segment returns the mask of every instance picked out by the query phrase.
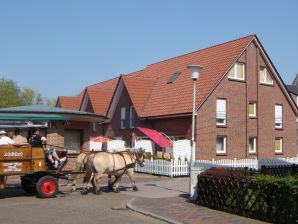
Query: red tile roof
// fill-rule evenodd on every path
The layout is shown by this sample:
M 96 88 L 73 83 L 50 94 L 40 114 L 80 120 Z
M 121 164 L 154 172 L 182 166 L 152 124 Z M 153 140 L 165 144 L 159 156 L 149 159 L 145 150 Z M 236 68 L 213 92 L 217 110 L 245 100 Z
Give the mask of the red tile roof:
M 118 82 L 118 77 L 116 78 L 99 83 L 89 86 L 86 88 L 86 92 L 88 95 L 92 106 L 94 111 L 94 113 L 104 115 L 106 115 L 116 87 Z
M 93 89 L 87 88 L 87 93 L 89 97 L 94 113 L 104 115 L 106 115 L 108 108 L 112 98 L 113 94 L 114 91 L 110 90 Z
M 224 75 L 238 58 L 248 45 L 256 36 L 252 35 L 186 54 L 149 65 L 143 70 L 124 75 L 120 77 L 123 81 L 127 89 L 134 106 L 139 117 L 149 117 L 169 115 L 187 113 L 191 113 L 192 109 L 192 92 L 193 84 L 190 76 L 190 72 L 187 66 L 191 64 L 199 64 L 203 67 L 197 85 L 197 107 L 201 104 L 208 95 L 216 86 Z M 119 77 L 110 80 L 95 84 L 87 87 L 85 92 L 89 95 L 94 112 L 99 114 L 106 115 L 118 82 Z M 166 84 L 174 72 L 181 73 L 173 83 Z M 60 97 L 63 107 L 68 104 L 62 102 L 64 99 Z M 69 96 L 67 100 L 71 101 Z
M 245 49 L 248 45 L 256 36 L 252 35 L 246 37 L 190 53 L 152 64 L 136 74 L 129 74 L 130 80 L 127 86 L 129 94 L 134 104 L 136 103 L 138 110 L 142 107 L 141 117 L 161 116 L 174 114 L 189 113 L 192 111 L 192 94 L 193 84 L 190 76 L 190 72 L 187 66 L 191 64 L 200 64 L 203 68 L 200 75 L 197 86 L 197 106 L 201 104 L 203 101 Z M 174 72 L 181 72 L 180 76 L 171 84 L 166 84 L 171 76 Z M 140 79 L 150 79 L 151 81 L 143 81 L 144 88 L 144 92 L 141 91 Z M 152 87 L 152 81 L 154 79 L 157 81 Z M 147 93 L 147 102 L 144 102 L 145 96 Z M 148 96 L 149 89 L 151 85 L 152 89 Z M 126 79 L 124 75 L 124 80 Z M 141 105 L 143 101 L 143 106 Z
M 113 79 L 94 84 L 87 87 L 81 92 L 79 96 L 75 97 L 73 97 L 59 96 L 58 99 L 60 103 L 61 108 L 80 110 L 84 96 L 87 93 L 91 102 L 94 112 L 95 113 L 102 115 L 106 115 L 110 103 L 117 84 L 119 78 L 118 77 Z
M 135 110 L 139 117 L 142 113 L 147 100 L 149 99 L 151 90 L 156 82 L 156 79 L 139 77 L 135 77 L 138 73 L 139 75 L 143 72 L 141 71 L 135 73 L 121 77 L 123 78 L 124 85 L 126 86 L 129 95 L 133 103 Z
M 79 95 L 74 97 L 66 96 L 60 96 L 58 97 L 58 101 L 60 105 L 61 108 L 69 109 L 74 110 L 79 110 L 80 108 L 81 103 L 83 95 L 84 92 L 82 91 Z

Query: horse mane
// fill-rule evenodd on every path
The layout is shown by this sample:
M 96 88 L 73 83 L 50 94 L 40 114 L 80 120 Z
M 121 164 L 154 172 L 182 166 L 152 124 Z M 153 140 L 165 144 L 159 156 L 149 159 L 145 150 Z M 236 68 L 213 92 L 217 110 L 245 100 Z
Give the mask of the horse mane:
M 129 153 L 136 154 L 138 156 L 142 156 L 144 154 L 145 150 L 142 148 L 127 148 L 127 150 Z

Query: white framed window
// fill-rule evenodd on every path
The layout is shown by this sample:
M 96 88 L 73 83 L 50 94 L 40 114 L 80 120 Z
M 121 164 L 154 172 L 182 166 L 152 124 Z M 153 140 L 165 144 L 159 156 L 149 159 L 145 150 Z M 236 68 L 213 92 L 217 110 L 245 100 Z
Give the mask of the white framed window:
M 227 137 L 225 136 L 217 136 L 216 145 L 216 153 L 219 154 L 225 154 L 226 152 L 226 143 Z
M 282 109 L 282 105 L 275 105 L 275 127 L 276 129 L 280 129 L 283 128 Z
M 260 68 L 260 75 L 259 73 L 260 79 L 260 83 L 264 84 L 273 85 L 273 80 L 267 69 L 265 67 L 261 67 L 263 68 Z
M 257 138 L 255 137 L 250 137 L 249 140 L 249 145 L 248 149 L 249 153 L 256 153 L 257 147 Z
M 221 126 L 225 126 L 227 124 L 227 120 L 226 105 L 226 99 L 217 99 L 216 104 L 216 125 Z
M 135 110 L 133 106 L 130 106 L 130 128 L 135 128 L 136 115 Z
M 249 109 L 248 107 L 249 111 L 249 117 L 256 117 L 256 111 L 257 107 L 256 109 L 256 103 L 254 102 L 250 102 L 249 105 Z
M 276 153 L 282 153 L 283 149 L 283 138 L 275 138 L 275 150 L 274 148 L 275 152 Z
M 228 78 L 238 80 L 245 80 L 245 64 L 243 63 L 236 62 L 229 72 L 228 73 Z
M 121 129 L 125 129 L 126 125 L 125 126 L 126 122 L 126 108 L 125 107 L 121 107 L 120 112 L 120 125 Z

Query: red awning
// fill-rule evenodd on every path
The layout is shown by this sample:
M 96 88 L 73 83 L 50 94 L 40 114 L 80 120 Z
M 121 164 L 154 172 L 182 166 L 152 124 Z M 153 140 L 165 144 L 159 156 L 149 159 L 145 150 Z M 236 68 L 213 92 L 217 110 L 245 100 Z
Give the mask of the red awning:
M 98 137 L 92 137 L 91 136 L 90 141 L 95 142 L 107 142 L 111 141 L 111 139 L 104 137 L 100 136 Z
M 173 148 L 173 143 L 166 137 L 161 133 L 155 130 L 146 128 L 138 127 L 136 128 L 139 130 L 147 136 L 153 141 L 161 147 Z

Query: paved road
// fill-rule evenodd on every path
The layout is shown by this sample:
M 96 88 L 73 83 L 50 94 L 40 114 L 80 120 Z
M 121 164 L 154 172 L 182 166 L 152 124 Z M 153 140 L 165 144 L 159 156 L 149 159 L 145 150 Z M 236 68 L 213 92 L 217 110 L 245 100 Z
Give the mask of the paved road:
M 9 184 L 7 189 L 3 191 L 0 190 L 0 224 L 86 224 L 114 223 L 121 224 L 138 224 L 142 223 L 155 224 L 161 224 L 163 219 L 169 223 L 201 224 L 208 223 L 251 224 L 262 223 L 259 221 L 250 219 L 206 208 L 191 203 L 187 200 L 188 178 L 171 178 L 137 174 L 136 181 L 139 188 L 139 192 L 132 192 L 131 186 L 127 177 L 122 178 L 120 193 L 109 192 L 106 186 L 107 180 L 106 176 L 103 181 L 104 191 L 104 195 L 95 195 L 92 193 L 83 196 L 79 192 L 70 193 L 70 186 L 66 186 L 66 181 L 60 181 L 60 192 L 56 198 L 48 199 L 40 199 L 33 196 L 26 196 L 19 184 L 19 179 L 10 177 L 8 182 Z M 131 210 L 126 209 L 127 205 Z M 159 219 L 151 218 L 152 216 Z M 82 183 L 79 187 L 83 187 Z
M 0 224 L 7 224 L 59 224 L 69 223 L 74 224 L 93 224 L 100 223 L 135 224 L 146 223 L 151 224 L 165 223 L 163 222 L 126 209 L 126 205 L 133 197 L 151 197 L 155 198 L 161 196 L 159 192 L 168 192 L 169 195 L 174 194 L 175 190 L 167 189 L 164 182 L 174 180 L 169 178 L 143 175 L 137 175 L 136 181 L 140 190 L 137 192 L 132 192 L 127 178 L 124 178 L 121 184 L 121 193 L 117 194 L 112 192 L 108 192 L 106 188 L 103 189 L 106 191 L 103 195 L 95 195 L 91 193 L 83 197 L 79 192 L 69 193 L 69 187 L 65 186 L 61 186 L 61 191 L 56 198 L 48 199 L 40 199 L 33 196 L 26 196 L 19 185 L 19 181 L 11 177 L 8 181 L 8 189 L 0 191 Z M 184 190 L 179 189 L 179 184 L 177 184 L 177 192 Z M 107 183 L 105 179 L 102 183 Z M 176 182 L 182 183 L 184 180 Z M 168 196 L 166 193 L 162 195 Z M 60 183 L 63 185 L 63 181 Z

